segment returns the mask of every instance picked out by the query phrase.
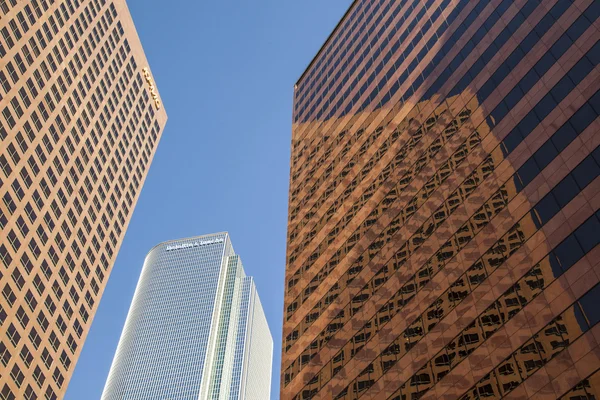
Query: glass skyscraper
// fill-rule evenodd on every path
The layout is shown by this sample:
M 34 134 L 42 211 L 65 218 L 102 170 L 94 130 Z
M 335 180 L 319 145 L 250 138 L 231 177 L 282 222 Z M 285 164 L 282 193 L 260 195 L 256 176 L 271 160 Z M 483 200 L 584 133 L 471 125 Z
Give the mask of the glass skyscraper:
M 355 0 L 295 86 L 293 118 L 282 355 L 281 398 L 295 400 L 371 400 L 592 399 L 600 396 L 600 0 Z
M 240 258 L 235 254 L 228 233 L 218 233 L 210 235 L 165 242 L 154 247 L 147 255 L 102 396 L 104 400 L 139 400 L 256 399 L 269 399 L 273 342 L 252 277 L 246 276 Z

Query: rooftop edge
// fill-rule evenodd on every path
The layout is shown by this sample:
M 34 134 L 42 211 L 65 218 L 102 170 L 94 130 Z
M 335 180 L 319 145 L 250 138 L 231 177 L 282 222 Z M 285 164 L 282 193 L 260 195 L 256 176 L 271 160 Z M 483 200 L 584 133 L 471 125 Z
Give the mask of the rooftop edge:
M 176 239 L 168 240 L 159 243 L 152 247 L 148 252 L 146 256 L 146 257 L 154 250 L 160 246 L 170 243 L 175 242 L 186 240 L 190 240 L 197 239 L 205 237 L 221 235 L 229 236 L 229 235 L 228 231 L 221 231 L 223 232 L 219 232 L 208 234 L 199 235 L 195 236 Z
M 295 86 L 297 86 L 302 80 L 306 74 L 308 72 L 324 49 L 331 40 L 334 35 L 338 30 L 343 22 L 346 18 L 352 9 L 359 0 L 353 0 L 352 2 L 344 14 L 340 19 L 323 44 L 307 66 L 302 73 L 300 77 L 296 80 Z

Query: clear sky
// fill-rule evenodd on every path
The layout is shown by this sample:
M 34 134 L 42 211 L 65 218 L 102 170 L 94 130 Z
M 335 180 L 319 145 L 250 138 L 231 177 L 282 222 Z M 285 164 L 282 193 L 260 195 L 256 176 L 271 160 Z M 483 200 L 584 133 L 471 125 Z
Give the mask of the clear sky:
M 247 274 L 254 276 L 275 343 L 273 372 L 272 399 L 279 399 L 279 383 L 289 169 L 293 85 L 351 3 L 351 0 L 261 0 L 255 1 L 129 0 L 128 4 L 169 119 L 120 251 L 67 392 L 66 400 L 99 399 L 106 379 L 146 253 L 160 241 L 229 230 L 236 251 L 241 257 Z

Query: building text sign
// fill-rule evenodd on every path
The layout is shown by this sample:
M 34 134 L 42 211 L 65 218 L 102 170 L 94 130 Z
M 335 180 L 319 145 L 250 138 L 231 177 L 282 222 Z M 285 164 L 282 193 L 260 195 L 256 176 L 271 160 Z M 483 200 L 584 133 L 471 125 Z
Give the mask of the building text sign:
M 161 105 L 160 99 L 159 98 L 152 78 L 148 69 L 149 68 L 143 68 L 142 71 L 149 88 L 150 93 L 156 107 L 156 109 L 160 109 Z
M 216 239 L 201 240 L 188 243 L 179 244 L 166 247 L 166 251 L 171 251 L 175 250 L 191 248 L 204 246 L 218 243 L 222 243 L 224 242 L 224 238 L 214 238 Z

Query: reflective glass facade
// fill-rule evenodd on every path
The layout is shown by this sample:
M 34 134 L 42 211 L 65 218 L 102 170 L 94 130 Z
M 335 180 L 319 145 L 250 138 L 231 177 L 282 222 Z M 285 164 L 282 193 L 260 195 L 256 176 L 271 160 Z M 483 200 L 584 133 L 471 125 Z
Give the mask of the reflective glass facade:
M 155 400 L 240 399 L 269 399 L 273 342 L 252 278 L 245 275 L 241 261 L 234 251 L 227 232 L 161 243 L 153 248 L 147 256 L 101 399 Z M 261 371 L 256 379 L 249 379 L 254 370 Z
M 557 398 L 596 393 L 600 360 L 600 305 L 600 132 L 600 2 L 589 0 L 396 0 L 355 1 L 295 86 L 290 186 L 281 387 L 282 399 L 408 399 Z

